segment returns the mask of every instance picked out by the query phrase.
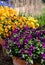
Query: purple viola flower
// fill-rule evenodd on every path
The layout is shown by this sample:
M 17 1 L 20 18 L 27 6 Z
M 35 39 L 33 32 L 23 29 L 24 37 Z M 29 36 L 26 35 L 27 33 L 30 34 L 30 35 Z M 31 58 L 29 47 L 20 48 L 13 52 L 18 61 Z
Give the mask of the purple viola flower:
M 21 36 L 16 36 L 14 41 L 17 42 L 19 41 L 20 37 Z
M 17 44 L 18 48 L 20 48 L 20 44 L 21 45 L 19 41 Z
M 28 44 L 28 39 L 24 39 L 24 44 Z
M 41 40 L 37 39 L 38 42 L 41 42 L 39 41 Z
M 33 51 L 34 49 L 35 51 L 35 48 L 32 44 L 29 48 L 29 50 Z
M 36 36 L 39 37 L 41 33 L 39 32 L 41 31 L 37 32 L 36 31 Z
M 23 37 L 24 38 L 25 37 L 25 33 L 23 31 L 20 35 L 21 39 Z
M 24 26 L 24 30 L 28 30 L 28 27 L 26 26 Z
M 25 49 L 22 49 L 21 52 L 23 55 L 25 53 Z
M 42 54 L 42 59 L 45 60 L 45 53 Z
M 45 48 L 45 42 L 43 42 L 42 45 L 43 48 Z
M 18 28 L 16 29 L 13 31 L 12 30 L 12 34 L 15 34 L 19 32 L 21 30 Z
M 40 37 L 39 39 L 43 42 L 45 42 L 45 38 Z
M 32 36 L 33 35 L 29 34 L 25 37 L 28 39 L 31 39 L 32 41 Z
M 31 56 L 32 55 L 32 51 L 28 51 L 28 56 Z
M 13 38 L 9 39 L 13 42 L 14 42 L 15 38 L 11 37 Z
M 32 32 L 36 32 L 36 29 L 32 29 Z
M 12 35 L 16 32 L 14 31 L 16 30 L 12 31 Z
M 5 40 L 5 46 L 7 49 L 8 44 L 8 40 Z
M 45 34 L 45 30 L 44 29 L 43 34 Z

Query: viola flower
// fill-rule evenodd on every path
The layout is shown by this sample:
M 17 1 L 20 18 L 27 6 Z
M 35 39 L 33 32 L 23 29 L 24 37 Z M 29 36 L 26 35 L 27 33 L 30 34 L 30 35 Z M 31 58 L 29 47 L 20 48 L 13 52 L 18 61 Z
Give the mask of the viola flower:
M 28 30 L 28 26 L 24 26 L 24 30 Z
M 34 51 L 35 49 L 35 48 L 32 44 L 29 48 L 29 50 Z
M 18 42 L 20 38 L 20 36 L 17 36 L 13 39 L 16 39 L 13 41 Z
M 28 56 L 31 56 L 32 55 L 32 51 L 28 51 Z
M 25 52 L 24 48 L 23 50 L 22 48 L 21 53 L 24 54 Z
M 5 45 L 3 46 L 7 48 L 8 44 L 8 40 L 5 40 Z
M 43 48 L 45 48 L 45 42 L 43 42 L 42 45 Z
M 45 60 L 45 53 L 42 54 L 42 59 Z
M 39 37 L 41 33 L 39 32 L 41 31 L 37 32 L 36 31 L 36 36 Z
M 18 46 L 19 49 L 21 45 L 19 41 L 16 45 Z
M 41 40 L 37 39 L 38 42 L 41 42 L 39 41 Z
M 24 39 L 24 42 L 23 42 L 25 45 L 28 44 L 28 39 Z
M 29 34 L 25 37 L 28 39 L 32 40 L 32 36 L 33 35 Z
M 21 30 L 18 28 L 16 29 L 13 31 L 12 30 L 12 34 L 15 34 L 19 32 Z
M 45 34 L 45 30 L 44 29 L 43 34 Z
M 39 39 L 43 42 L 45 42 L 45 38 L 40 37 Z
M 32 29 L 32 32 L 36 32 L 36 29 Z
M 16 40 L 12 37 L 10 40 L 13 42 Z

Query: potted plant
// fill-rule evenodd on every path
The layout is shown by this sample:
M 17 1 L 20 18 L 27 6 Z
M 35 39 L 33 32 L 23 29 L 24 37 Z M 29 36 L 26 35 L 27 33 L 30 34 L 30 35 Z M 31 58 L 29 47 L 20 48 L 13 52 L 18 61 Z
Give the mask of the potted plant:
M 26 26 L 27 27 L 23 27 L 23 29 L 18 29 L 20 28 L 15 29 L 12 33 L 12 36 L 8 38 L 5 42 L 5 46 L 6 52 L 9 56 L 12 56 L 14 65 L 27 65 L 25 64 L 29 65 L 27 64 L 32 65 L 45 65 L 45 30 L 39 29 L 41 28 L 36 29 L 33 29 Z

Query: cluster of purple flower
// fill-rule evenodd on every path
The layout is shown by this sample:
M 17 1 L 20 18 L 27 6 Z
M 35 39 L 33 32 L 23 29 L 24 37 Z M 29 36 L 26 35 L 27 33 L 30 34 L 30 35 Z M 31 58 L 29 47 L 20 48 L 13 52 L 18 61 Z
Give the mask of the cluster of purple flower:
M 6 40 L 6 43 L 5 48 L 10 49 L 11 49 L 11 50 L 12 55 L 16 56 L 15 55 L 24 59 L 30 63 L 29 58 L 31 60 L 32 58 L 32 60 L 36 59 L 40 59 L 41 62 L 40 63 L 42 62 L 43 64 L 42 59 L 45 63 L 45 30 L 40 29 L 38 28 L 39 29 L 34 29 L 26 27 L 24 27 L 24 28 L 20 30 L 19 28 L 18 28 L 12 32 L 12 36 Z

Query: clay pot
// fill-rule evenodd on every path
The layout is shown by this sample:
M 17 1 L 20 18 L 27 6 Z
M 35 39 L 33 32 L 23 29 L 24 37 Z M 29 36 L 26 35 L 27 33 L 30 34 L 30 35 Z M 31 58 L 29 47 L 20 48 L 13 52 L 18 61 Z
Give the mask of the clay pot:
M 14 57 L 13 59 L 13 63 L 14 65 L 28 65 L 28 64 L 26 64 L 26 62 L 25 61 L 20 59 L 21 58 Z M 34 65 L 38 65 L 40 64 L 36 62 L 36 63 L 33 64 Z M 29 64 L 30 65 L 33 65 L 31 64 Z
M 0 40 L 0 44 L 3 45 L 5 44 L 5 39 L 4 41 L 1 37 Z
M 25 61 L 20 59 L 16 57 L 14 57 L 13 60 L 13 64 L 16 65 L 26 65 L 26 62 Z
M 4 57 L 4 54 L 5 56 L 4 49 L 3 45 L 5 45 L 5 39 L 4 41 L 1 37 L 0 40 L 0 50 Z

